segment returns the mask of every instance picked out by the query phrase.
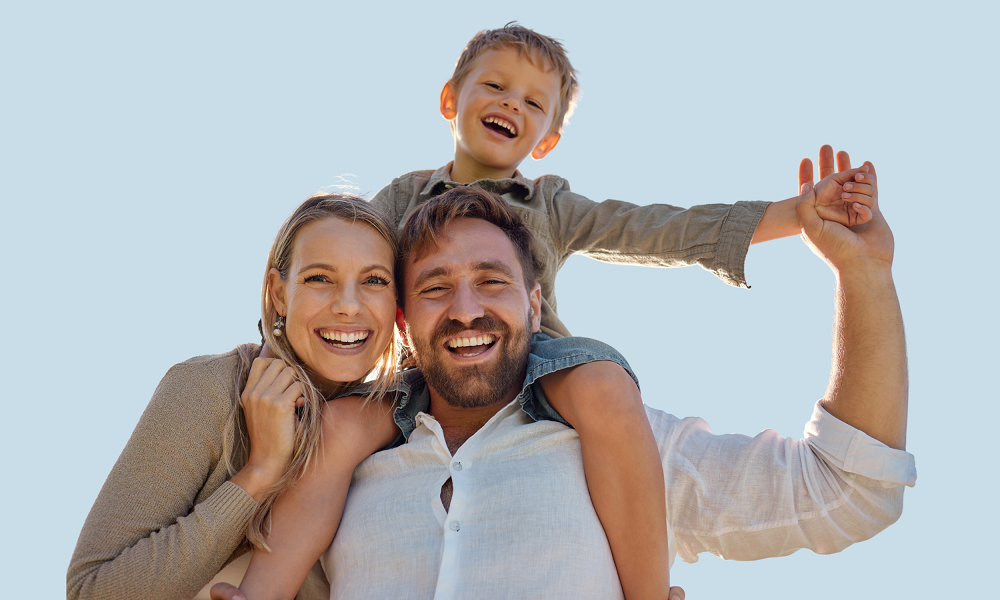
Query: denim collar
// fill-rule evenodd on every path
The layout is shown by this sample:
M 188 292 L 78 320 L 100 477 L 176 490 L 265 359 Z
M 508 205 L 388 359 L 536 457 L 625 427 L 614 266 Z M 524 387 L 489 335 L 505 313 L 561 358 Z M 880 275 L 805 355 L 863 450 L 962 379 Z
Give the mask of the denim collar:
M 472 183 L 477 187 L 501 195 L 510 194 L 523 203 L 530 203 L 535 196 L 535 182 L 523 177 L 519 171 L 515 171 L 514 177 L 502 179 L 482 179 Z M 448 189 L 462 185 L 451 180 L 450 173 L 453 162 L 449 162 L 448 164 L 436 170 L 419 194 L 424 200 L 439 195 Z

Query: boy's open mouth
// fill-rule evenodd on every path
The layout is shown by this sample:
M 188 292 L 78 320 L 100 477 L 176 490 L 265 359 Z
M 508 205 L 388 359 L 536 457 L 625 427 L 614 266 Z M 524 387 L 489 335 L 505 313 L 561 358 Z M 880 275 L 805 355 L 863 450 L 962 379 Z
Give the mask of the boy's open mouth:
M 343 349 L 351 349 L 359 347 L 366 342 L 371 332 L 369 331 L 344 332 L 336 331 L 318 331 L 320 337 L 328 344 L 336 348 Z
M 516 126 L 514 124 L 499 118 L 490 116 L 482 120 L 482 122 L 486 127 L 501 134 L 508 138 L 513 138 L 517 136 Z
M 461 338 L 454 338 L 445 343 L 450 353 L 465 357 L 471 357 L 479 355 L 489 349 L 496 341 L 496 336 L 489 334 L 483 334 L 478 336 Z

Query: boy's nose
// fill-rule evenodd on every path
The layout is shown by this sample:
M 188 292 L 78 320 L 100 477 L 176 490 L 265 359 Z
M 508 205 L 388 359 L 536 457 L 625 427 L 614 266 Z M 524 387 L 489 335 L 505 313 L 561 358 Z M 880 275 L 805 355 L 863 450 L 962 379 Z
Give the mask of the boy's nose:
M 504 99 L 501 103 L 502 106 L 511 110 L 516 113 L 520 112 L 519 111 L 519 105 L 516 100 L 510 99 Z

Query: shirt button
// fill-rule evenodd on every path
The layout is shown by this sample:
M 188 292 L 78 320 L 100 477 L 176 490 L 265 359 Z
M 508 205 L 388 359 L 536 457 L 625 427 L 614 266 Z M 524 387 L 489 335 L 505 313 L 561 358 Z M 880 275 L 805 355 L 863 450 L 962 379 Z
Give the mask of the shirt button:
M 461 526 L 459 522 L 457 521 L 451 521 L 449 525 L 449 526 L 452 531 L 458 532 L 460 530 Z
M 455 471 L 461 471 L 463 467 L 462 466 L 461 462 L 455 461 L 452 466 Z

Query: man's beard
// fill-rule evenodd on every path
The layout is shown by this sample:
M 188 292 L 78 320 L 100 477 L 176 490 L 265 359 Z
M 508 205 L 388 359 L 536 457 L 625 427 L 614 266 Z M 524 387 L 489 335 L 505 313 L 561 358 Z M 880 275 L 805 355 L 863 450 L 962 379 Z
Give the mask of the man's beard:
M 460 408 L 475 408 L 492 405 L 503 400 L 515 389 L 520 388 L 526 370 L 531 340 L 532 318 L 530 312 L 524 326 L 515 330 L 508 325 L 488 315 L 475 319 L 468 327 L 453 319 L 445 323 L 432 335 L 431 343 L 411 337 L 414 343 L 416 361 L 428 385 L 436 391 L 449 405 Z M 502 344 L 496 350 L 501 354 L 489 365 L 476 364 L 464 365 L 455 365 L 449 370 L 439 352 L 448 352 L 443 343 L 446 338 L 471 330 L 485 332 L 494 331 L 500 335 L 495 344 Z

